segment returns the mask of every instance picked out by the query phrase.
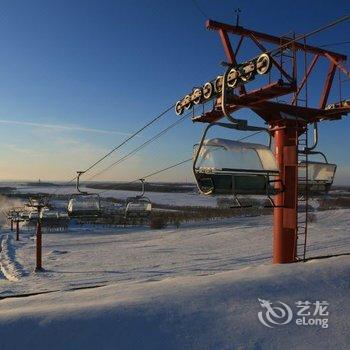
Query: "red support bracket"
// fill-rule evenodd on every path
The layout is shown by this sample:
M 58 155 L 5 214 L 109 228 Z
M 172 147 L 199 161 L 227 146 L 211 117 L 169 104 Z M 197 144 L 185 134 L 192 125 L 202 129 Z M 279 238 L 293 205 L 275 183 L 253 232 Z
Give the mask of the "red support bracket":
M 229 63 L 233 64 L 237 64 L 236 61 L 234 53 L 228 36 L 227 32 L 223 30 L 219 30 L 219 32 L 220 38 L 224 48 L 225 54 Z
M 339 68 L 349 79 L 350 77 L 350 72 L 344 67 L 340 64 L 340 62 L 335 59 L 330 55 L 326 53 L 325 56 Z
M 314 56 L 314 57 L 308 68 L 308 69 L 301 82 L 296 93 L 291 102 L 291 104 L 294 104 L 296 101 L 307 80 L 313 69 L 319 57 L 318 53 L 317 55 Z
M 289 82 L 293 82 L 293 78 L 287 73 L 275 59 L 271 56 L 272 63 L 273 63 L 280 72 Z M 250 37 L 252 40 L 259 48 L 262 52 L 266 52 L 268 51 L 265 47 L 265 46 L 261 44 L 257 38 L 252 34 L 251 33 Z
M 288 45 L 289 39 L 268 34 L 244 28 L 240 26 L 235 26 L 214 21 L 209 19 L 206 23 L 206 28 L 210 30 L 223 30 L 230 33 L 243 36 L 247 36 L 254 35 L 254 37 L 261 41 L 268 42 L 278 45 Z M 346 55 L 341 54 L 327 50 L 317 47 L 298 42 L 292 42 L 294 43 L 289 45 L 295 45 L 296 50 L 299 50 L 315 54 L 319 54 L 325 56 L 326 53 L 336 59 L 340 61 L 346 61 L 347 57 Z
M 331 62 L 329 67 L 326 80 L 323 91 L 321 97 L 320 101 L 319 106 L 320 109 L 324 109 L 327 103 L 330 91 L 333 81 L 335 73 L 337 66 L 332 62 Z

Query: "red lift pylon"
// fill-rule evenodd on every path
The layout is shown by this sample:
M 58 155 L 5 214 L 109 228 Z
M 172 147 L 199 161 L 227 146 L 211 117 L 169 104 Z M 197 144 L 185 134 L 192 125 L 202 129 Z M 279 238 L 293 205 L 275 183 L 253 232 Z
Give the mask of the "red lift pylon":
M 7 212 L 7 216 L 10 221 L 10 227 L 11 233 L 14 229 L 14 222 L 16 225 L 16 240 L 19 241 L 19 237 L 20 231 L 19 223 L 24 221 L 21 218 L 20 213 L 22 212 L 22 208 L 14 208 L 10 210 Z
M 243 108 L 250 108 L 268 124 L 270 132 L 274 139 L 275 155 L 279 170 L 279 176 L 275 185 L 278 190 L 275 197 L 273 241 L 273 263 L 289 263 L 297 261 L 299 256 L 298 251 L 298 155 L 299 137 L 307 131 L 307 125 L 326 120 L 336 120 L 350 112 L 350 100 L 341 101 L 327 106 L 329 96 L 335 73 L 337 69 L 350 78 L 349 73 L 342 64 L 347 57 L 341 54 L 306 44 L 305 37 L 302 43 L 287 37 L 279 37 L 247 29 L 240 26 L 235 26 L 208 20 L 206 24 L 207 29 L 218 31 L 226 56 L 228 65 L 237 66 L 237 55 L 245 38 L 250 39 L 262 53 L 269 52 L 264 43 L 276 44 L 280 60 L 276 60 L 276 54 L 270 56 L 273 67 L 278 70 L 280 78 L 273 82 L 270 78 L 268 84 L 255 90 L 247 91 L 247 85 L 242 85 L 233 89 L 234 93 L 227 96 L 224 111 L 220 94 L 216 95 L 213 109 L 193 118 L 193 121 L 209 123 L 215 122 L 224 117 L 227 112 L 231 113 Z M 329 68 L 325 75 L 325 81 L 317 107 L 310 107 L 307 103 L 307 81 L 321 57 L 329 61 Z M 305 57 L 305 64 L 304 75 L 299 84 L 297 76 L 297 52 L 303 53 Z M 233 50 L 228 34 L 239 35 L 237 47 Z M 292 97 L 289 103 L 272 100 L 284 95 L 291 95 Z M 283 65 L 286 58 L 281 56 L 288 56 L 290 60 L 291 72 L 287 71 Z M 306 90 L 305 106 L 299 105 L 301 91 Z M 307 67 L 306 55 L 313 55 L 311 62 Z M 305 237 L 304 255 L 305 259 L 306 235 Z
M 46 207 L 47 207 L 47 203 L 41 198 L 37 198 L 39 199 L 29 199 L 29 203 L 26 205 L 29 207 L 35 208 L 37 211 L 37 216 L 36 237 L 36 263 L 35 272 L 39 272 L 43 271 L 42 262 L 42 221 L 41 217 L 42 209 Z

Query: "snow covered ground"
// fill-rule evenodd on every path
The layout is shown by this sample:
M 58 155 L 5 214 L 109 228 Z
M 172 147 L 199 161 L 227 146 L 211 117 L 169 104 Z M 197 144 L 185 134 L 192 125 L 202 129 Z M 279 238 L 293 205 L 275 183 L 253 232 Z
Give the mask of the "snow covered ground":
M 45 233 L 43 262 L 46 272 L 34 274 L 34 240 L 31 234 L 22 234 L 20 242 L 13 241 L 6 231 L 2 233 L 2 264 L 16 277 L 11 282 L 3 277 L 0 284 L 0 349 L 36 348 L 41 349 L 218 349 L 311 349 L 347 349 L 350 342 L 348 330 L 350 305 L 350 255 L 290 265 L 271 265 L 271 216 L 250 218 L 238 218 L 187 225 L 177 229 L 171 227 L 156 232 L 145 228 L 135 228 L 83 231 L 75 229 L 67 233 Z M 316 212 L 316 221 L 310 225 L 308 256 L 350 253 L 350 210 Z M 262 310 L 258 298 L 275 302 L 281 301 L 291 306 L 300 301 L 329 301 L 329 327 L 299 326 L 292 322 L 269 329 L 258 321 L 258 312 Z M 22 294 L 50 292 L 31 296 L 13 297 Z
M 196 192 L 173 193 L 161 192 L 147 192 L 146 194 L 154 204 L 180 206 L 190 206 L 213 207 L 217 207 L 217 199 L 221 196 L 206 196 L 200 194 Z M 23 194 L 34 194 L 39 192 L 43 194 L 53 194 L 58 188 L 54 186 L 30 186 L 26 184 L 11 184 L 17 188 L 16 192 Z M 135 196 L 139 193 L 135 191 L 115 190 L 110 190 L 99 195 L 103 198 L 114 198 L 124 200 L 129 197 Z M 57 193 L 63 195 L 70 195 L 77 192 L 74 186 L 61 186 Z M 345 190 L 334 190 L 329 193 L 339 196 L 348 196 L 349 192 Z M 98 189 L 86 188 L 82 185 L 81 189 L 90 193 L 98 193 L 102 191 Z M 315 207 L 318 207 L 318 199 L 310 199 L 309 204 Z M 250 196 L 250 198 L 258 200 L 266 200 L 266 196 Z M 61 206 L 66 206 L 65 202 L 61 201 Z
M 211 207 L 216 206 L 217 202 L 216 197 L 210 197 L 198 194 L 199 193 L 172 193 L 150 192 L 146 194 L 153 203 L 159 204 L 179 206 L 206 206 Z M 54 192 L 58 187 L 18 186 L 17 191 L 19 193 L 38 193 L 49 194 Z M 101 198 L 115 198 L 124 200 L 128 197 L 136 196 L 139 193 L 135 191 L 111 190 L 101 194 Z M 71 186 L 61 186 L 59 190 L 58 194 L 69 194 L 76 193 L 75 187 Z M 90 193 L 96 193 L 101 192 L 101 190 L 86 188 L 82 186 L 81 189 Z

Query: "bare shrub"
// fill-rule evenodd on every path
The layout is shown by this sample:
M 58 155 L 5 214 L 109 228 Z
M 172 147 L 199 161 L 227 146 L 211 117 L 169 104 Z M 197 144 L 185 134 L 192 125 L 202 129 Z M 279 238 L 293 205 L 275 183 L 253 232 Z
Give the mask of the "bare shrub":
M 179 226 L 180 228 L 181 223 L 182 222 L 178 219 L 176 219 L 174 220 L 174 224 L 178 230 Z
M 221 208 L 225 208 L 226 209 L 231 207 L 232 206 L 232 202 L 233 202 L 232 198 L 224 197 L 220 197 L 218 198 L 217 199 L 217 207 L 223 209 Z
M 317 222 L 317 218 L 315 213 L 308 213 L 307 220 L 308 218 L 308 222 L 313 223 L 313 222 Z
M 318 210 L 323 210 L 342 209 L 346 209 L 350 208 L 350 198 L 346 197 L 340 197 L 336 198 L 331 198 L 323 199 L 319 199 L 319 205 Z
M 150 225 L 151 229 L 161 229 L 165 227 L 166 227 L 166 220 L 162 217 L 158 216 L 160 217 L 153 217 L 150 222 Z

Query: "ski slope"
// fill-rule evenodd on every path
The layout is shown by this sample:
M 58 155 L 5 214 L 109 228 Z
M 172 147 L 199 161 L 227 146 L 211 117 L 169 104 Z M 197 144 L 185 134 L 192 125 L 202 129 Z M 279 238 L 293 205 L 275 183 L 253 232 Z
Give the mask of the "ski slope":
M 271 264 L 272 217 L 237 218 L 218 221 L 211 221 L 157 231 L 141 228 L 98 230 L 90 227 L 84 231 L 78 228 L 66 233 L 45 234 L 43 262 L 46 272 L 34 274 L 34 240 L 30 234 L 23 234 L 19 243 L 8 237 L 7 233 L 3 232 L 2 263 L 12 267 L 17 280 L 0 280 L 0 301 L 0 336 L 2 348 L 75 349 L 165 349 L 258 349 L 285 348 L 292 349 L 329 348 L 346 349 L 349 342 L 347 327 L 349 320 L 350 257 L 345 255 L 321 260 L 312 260 L 306 263 L 279 266 Z M 270 330 L 258 322 L 257 314 L 260 309 L 258 298 L 283 301 L 292 304 L 299 300 L 327 300 L 330 304 L 330 326 L 326 329 L 288 325 Z M 316 212 L 317 220 L 310 225 L 308 256 L 350 253 L 350 210 Z M 50 293 L 14 298 L 9 297 L 24 294 L 49 292 Z M 16 336 L 19 332 L 26 337 Z

